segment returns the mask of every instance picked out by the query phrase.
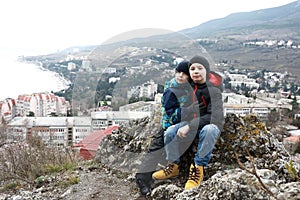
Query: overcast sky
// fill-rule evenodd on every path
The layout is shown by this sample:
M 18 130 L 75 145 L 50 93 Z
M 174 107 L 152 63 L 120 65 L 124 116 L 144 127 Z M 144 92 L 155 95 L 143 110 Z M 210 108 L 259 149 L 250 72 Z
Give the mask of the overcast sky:
M 287 4 L 296 0 L 209 0 L 205 1 L 201 0 L 187 0 L 183 1 L 171 0 L 153 0 L 149 1 L 141 0 L 108 0 L 104 1 L 98 0 L 7 0 L 0 3 L 0 22 L 1 26 L 0 35 L 0 54 L 16 52 L 17 54 L 47 53 L 73 46 L 80 45 L 97 45 L 125 32 L 147 28 L 162 29 L 172 31 L 177 31 L 188 28 L 193 27 L 210 20 L 224 17 L 232 13 L 241 12 L 246 12 L 266 8 L 276 7 Z

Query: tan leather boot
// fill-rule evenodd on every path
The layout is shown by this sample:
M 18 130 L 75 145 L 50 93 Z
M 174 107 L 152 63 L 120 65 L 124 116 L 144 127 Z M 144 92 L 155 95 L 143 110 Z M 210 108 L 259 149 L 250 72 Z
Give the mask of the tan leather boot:
M 173 163 L 170 163 L 163 169 L 153 173 L 152 176 L 152 178 L 158 180 L 162 180 L 177 176 L 178 176 L 179 172 L 179 166 L 177 164 Z
M 203 170 L 203 166 L 197 166 L 193 164 L 191 164 L 190 169 L 189 176 L 188 180 L 185 185 L 185 190 L 187 190 L 195 187 L 200 186 L 201 183 L 203 178 L 204 172 Z

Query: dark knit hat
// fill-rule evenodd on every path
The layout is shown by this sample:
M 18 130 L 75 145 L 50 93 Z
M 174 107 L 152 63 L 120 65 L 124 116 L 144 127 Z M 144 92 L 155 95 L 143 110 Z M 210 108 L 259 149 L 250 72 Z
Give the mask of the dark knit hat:
M 187 75 L 190 76 L 189 70 L 190 64 L 191 63 L 187 61 L 183 61 L 179 63 L 176 68 L 175 67 L 176 72 L 183 72 Z
M 202 65 L 206 68 L 207 74 L 210 72 L 210 67 L 209 63 L 207 59 L 201 56 L 194 56 L 190 61 L 190 63 L 191 65 L 195 63 L 198 63 Z

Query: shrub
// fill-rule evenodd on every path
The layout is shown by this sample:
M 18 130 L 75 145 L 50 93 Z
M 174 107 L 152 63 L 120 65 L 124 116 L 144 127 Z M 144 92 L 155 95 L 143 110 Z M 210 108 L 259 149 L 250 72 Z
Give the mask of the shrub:
M 8 144 L 4 145 L 0 150 L 0 179 L 2 183 L 16 182 L 21 181 L 34 185 L 37 178 L 45 175 L 59 172 L 65 170 L 69 170 L 74 169 L 77 165 L 77 160 L 74 153 L 69 148 L 63 147 L 46 147 L 42 141 L 39 137 L 31 136 L 27 143 L 23 142 Z

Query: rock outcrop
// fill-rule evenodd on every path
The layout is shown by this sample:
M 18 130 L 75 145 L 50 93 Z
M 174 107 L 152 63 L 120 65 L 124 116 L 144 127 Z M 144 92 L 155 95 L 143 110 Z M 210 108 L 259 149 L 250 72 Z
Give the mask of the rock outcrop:
M 200 187 L 187 191 L 183 190 L 183 180 L 182 176 L 177 179 L 154 183 L 151 195 L 154 199 L 287 199 L 300 199 L 300 176 L 299 163 L 294 162 L 289 154 L 284 147 L 256 116 L 251 115 L 243 117 L 238 117 L 235 115 L 227 115 L 225 121 L 224 128 L 214 150 L 210 163 L 205 169 L 205 177 Z M 118 170 L 132 178 L 135 173 L 137 168 L 140 164 L 143 156 L 146 152 L 153 137 L 159 129 L 159 124 L 154 117 L 131 122 L 120 127 L 121 128 L 101 141 L 95 160 L 107 166 L 112 169 Z M 188 160 L 192 160 L 192 156 L 191 152 L 187 152 L 183 165 L 189 166 Z

